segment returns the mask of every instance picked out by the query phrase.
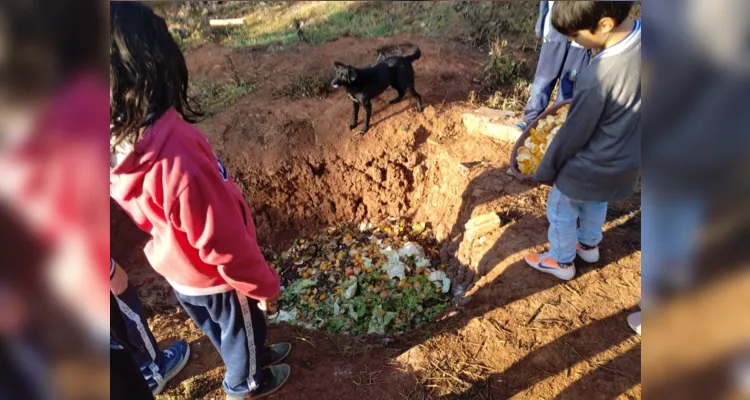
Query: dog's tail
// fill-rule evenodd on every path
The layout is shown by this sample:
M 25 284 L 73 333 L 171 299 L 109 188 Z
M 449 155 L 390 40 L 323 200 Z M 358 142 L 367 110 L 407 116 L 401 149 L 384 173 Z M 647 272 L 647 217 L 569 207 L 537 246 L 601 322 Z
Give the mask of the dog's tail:
M 404 57 L 407 61 L 412 62 L 417 60 L 420 59 L 421 55 L 421 51 L 419 47 L 415 45 L 410 45 L 414 48 L 414 52 L 410 55 Z

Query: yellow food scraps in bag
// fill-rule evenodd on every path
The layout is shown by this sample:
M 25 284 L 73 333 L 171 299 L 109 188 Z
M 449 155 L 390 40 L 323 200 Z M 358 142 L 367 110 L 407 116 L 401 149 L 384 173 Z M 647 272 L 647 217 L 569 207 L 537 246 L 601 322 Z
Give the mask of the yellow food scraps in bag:
M 539 120 L 529 131 L 530 135 L 525 140 L 522 146 L 518 147 L 516 159 L 520 174 L 529 175 L 535 173 L 540 164 L 549 145 L 565 121 L 568 111 L 568 104 L 558 110 L 555 114 Z

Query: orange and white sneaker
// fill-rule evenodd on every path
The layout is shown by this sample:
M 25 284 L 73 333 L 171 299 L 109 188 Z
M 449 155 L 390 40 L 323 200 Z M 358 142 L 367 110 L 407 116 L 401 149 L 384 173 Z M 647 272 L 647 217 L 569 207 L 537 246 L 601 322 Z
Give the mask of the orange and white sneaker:
M 584 245 L 578 242 L 576 246 L 576 254 L 584 261 L 588 263 L 594 263 L 598 262 L 600 258 L 600 254 L 598 246 L 592 246 L 594 247 Z
M 571 280 L 575 275 L 576 271 L 573 263 L 565 264 L 559 263 L 550 257 L 548 253 L 529 253 L 525 258 L 526 263 L 533 268 L 545 273 L 553 275 L 564 280 Z

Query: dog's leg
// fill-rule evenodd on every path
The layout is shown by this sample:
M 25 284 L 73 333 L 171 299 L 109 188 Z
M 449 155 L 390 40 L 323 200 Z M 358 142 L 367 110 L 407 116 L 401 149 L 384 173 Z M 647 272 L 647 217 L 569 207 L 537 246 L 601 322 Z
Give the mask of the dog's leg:
M 363 128 L 363 129 L 359 132 L 363 134 L 367 132 L 369 128 L 371 113 L 372 108 L 370 100 L 368 99 L 363 104 L 365 111 L 364 123 Z
M 413 87 L 409 89 L 408 90 L 411 96 L 412 96 L 416 99 L 417 103 L 417 109 L 420 113 L 423 111 L 422 98 L 420 94 L 416 92 L 416 91 Z
M 405 93 L 404 91 L 400 89 L 396 89 L 398 93 L 397 97 L 389 101 L 389 104 L 395 104 L 401 101 L 402 101 L 403 97 L 404 97 Z
M 353 105 L 352 122 L 349 127 L 351 131 L 352 130 L 358 125 L 358 117 L 360 106 L 358 102 L 352 102 Z

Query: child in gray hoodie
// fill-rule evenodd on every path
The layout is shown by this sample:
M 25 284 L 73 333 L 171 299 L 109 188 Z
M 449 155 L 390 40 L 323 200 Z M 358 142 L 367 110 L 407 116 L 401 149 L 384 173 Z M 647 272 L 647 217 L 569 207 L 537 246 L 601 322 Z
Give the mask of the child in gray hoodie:
M 548 233 L 550 248 L 548 253 L 526 255 L 525 260 L 531 267 L 564 280 L 571 280 L 575 275 L 574 260 L 577 254 L 583 260 L 591 263 L 599 261 L 599 244 L 602 239 L 602 228 L 606 218 L 607 202 L 629 197 L 634 191 L 640 172 L 641 97 L 640 56 L 641 21 L 628 18 L 634 2 L 616 1 L 577 1 L 573 2 L 559 2 L 553 7 L 551 21 L 556 29 L 587 49 L 601 49 L 589 66 L 578 73 L 577 84 L 566 121 L 550 144 L 534 178 L 541 183 L 552 185 L 547 202 L 547 214 L 550 225 Z

